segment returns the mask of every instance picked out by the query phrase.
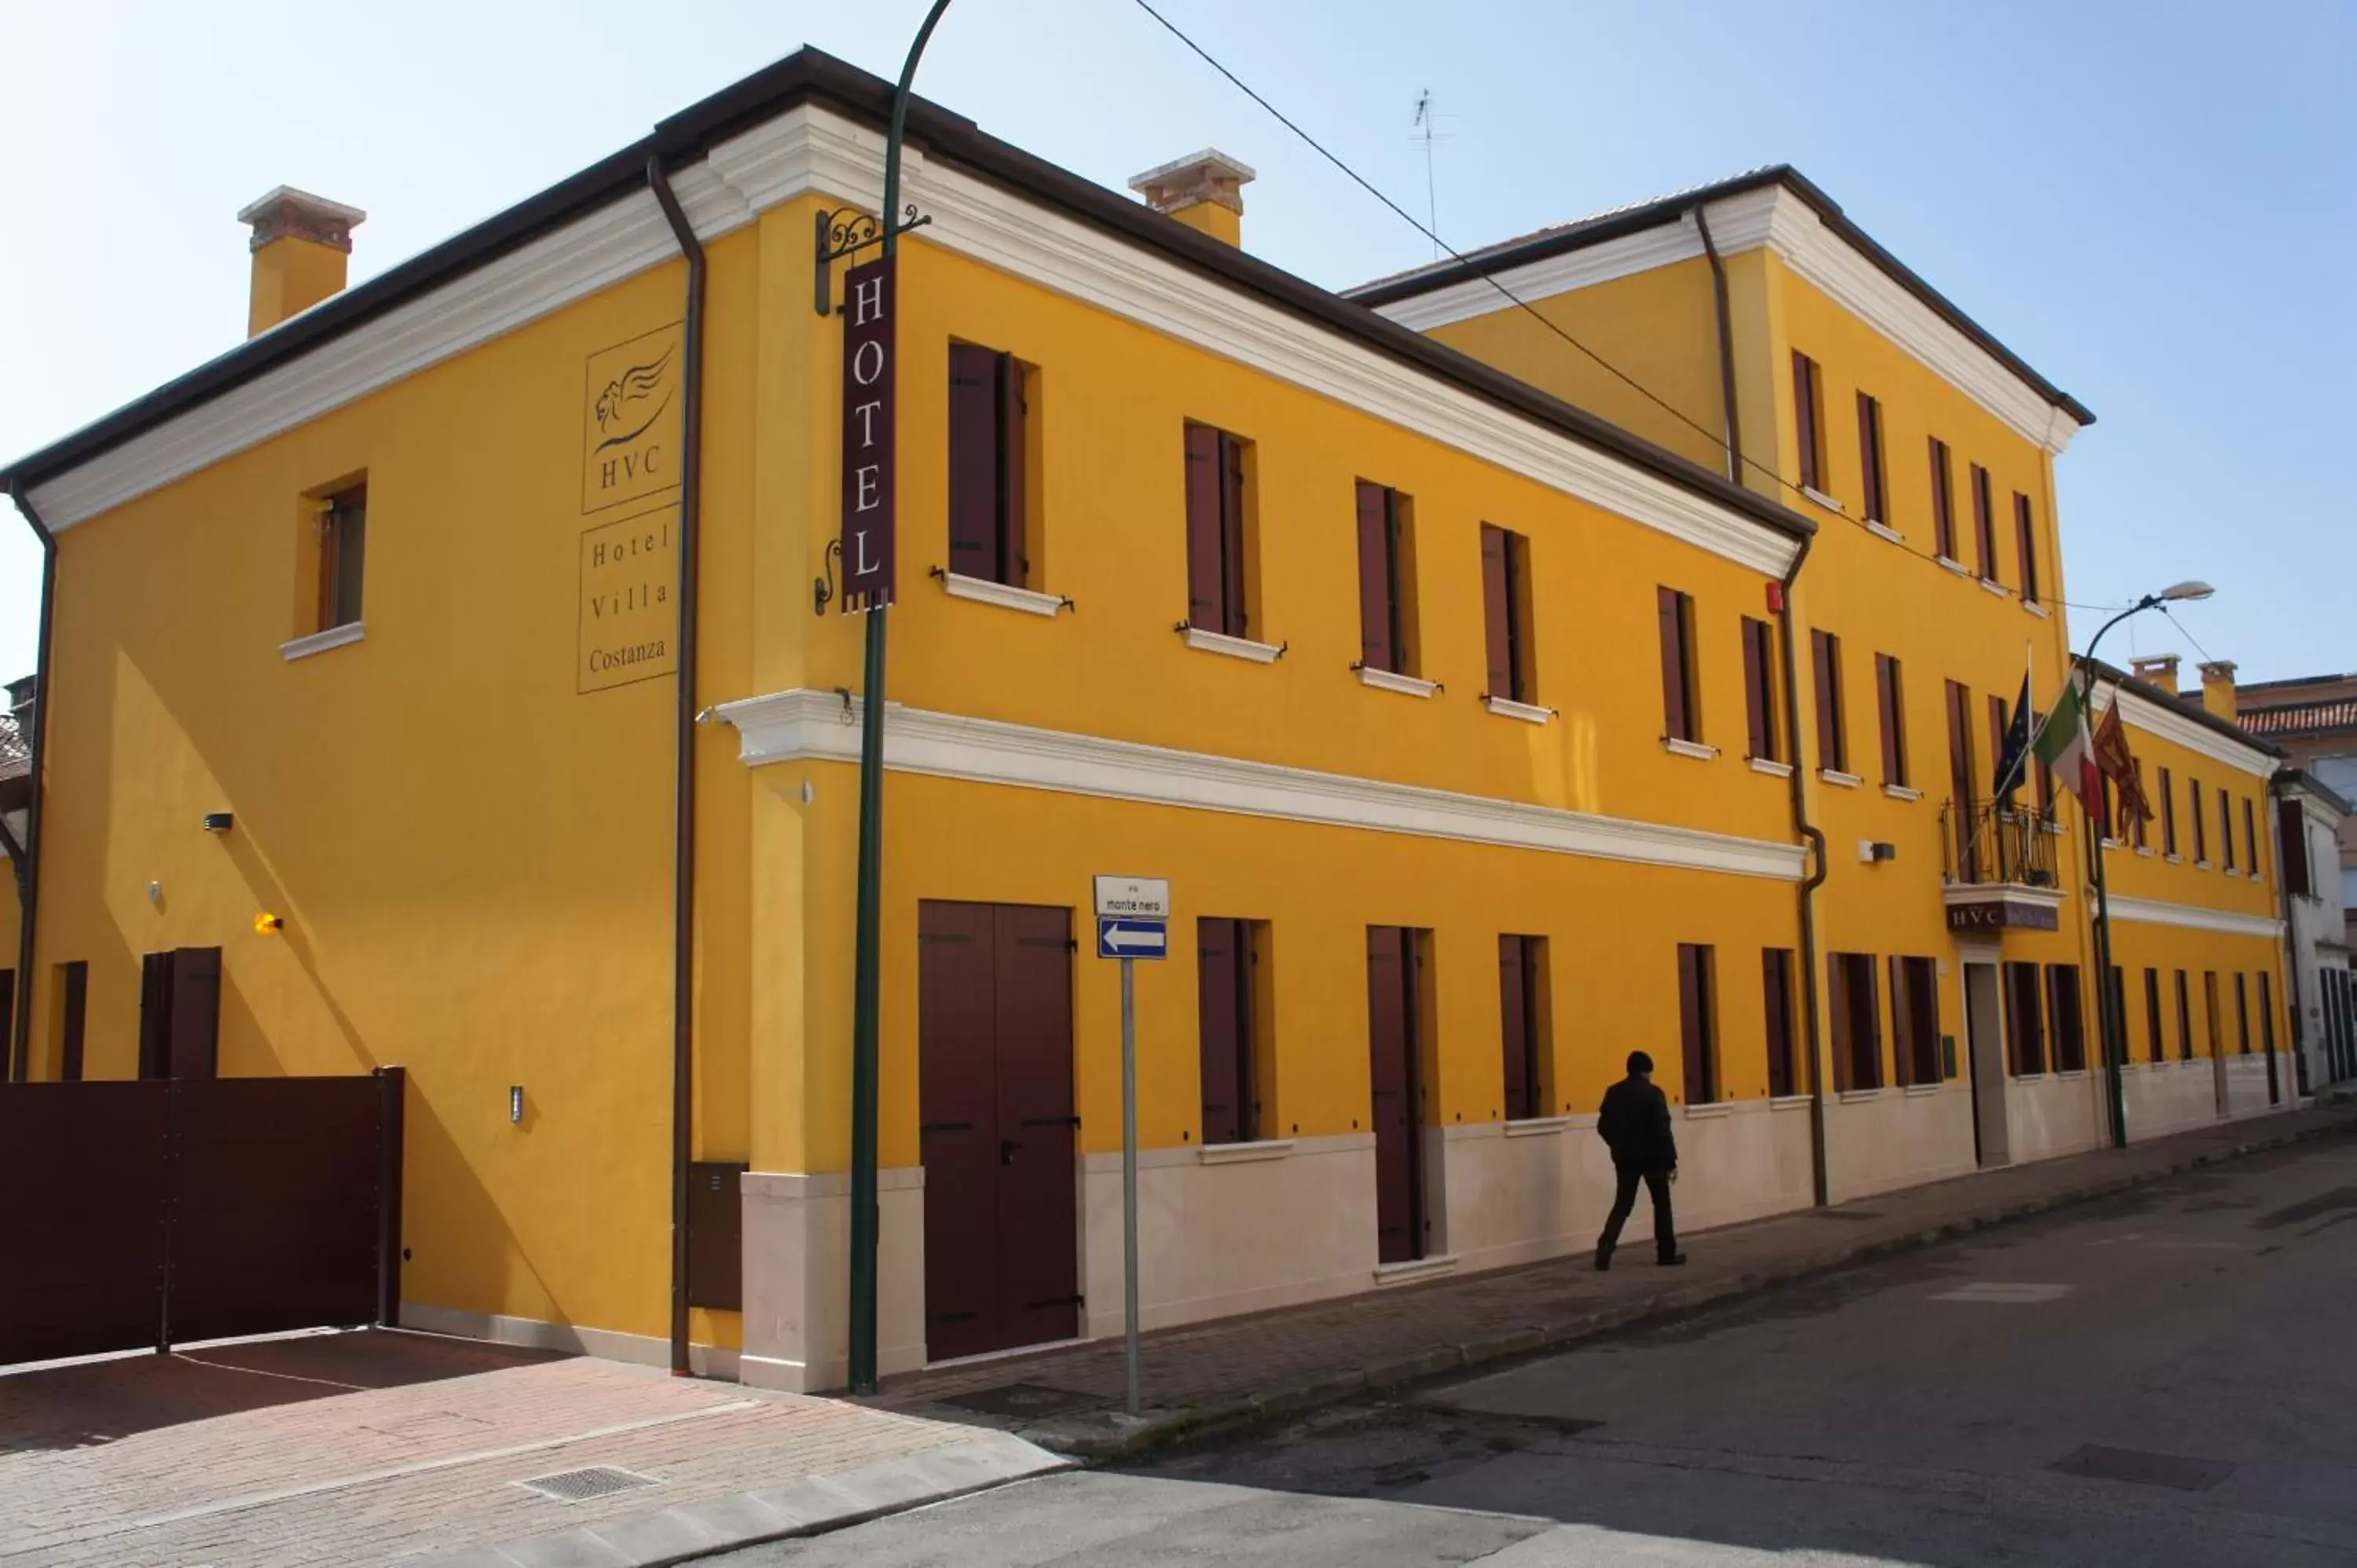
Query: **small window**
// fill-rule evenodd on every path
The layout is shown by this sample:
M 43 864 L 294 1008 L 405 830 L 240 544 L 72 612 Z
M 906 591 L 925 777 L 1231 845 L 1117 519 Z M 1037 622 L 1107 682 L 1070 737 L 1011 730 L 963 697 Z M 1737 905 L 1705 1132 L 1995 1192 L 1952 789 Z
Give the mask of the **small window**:
M 2224 1054 L 2218 977 L 2216 972 L 2203 972 L 2207 1054 L 2215 1058 Z
M 2246 796 L 2242 801 L 2245 850 L 2244 864 L 2250 875 L 2255 878 L 2260 876 L 2262 869 L 2256 843 L 2255 809 L 2252 799 Z
M 2234 983 L 2238 1035 L 2238 1053 L 2244 1055 L 2251 1054 L 2253 1047 L 2246 975 L 2237 972 L 2234 976 Z
M 2047 966 L 2048 996 L 2055 1069 L 2059 1071 L 2077 1071 L 2085 1069 L 2084 1015 L 2080 972 L 2076 965 L 2055 964 Z
M 1030 497 L 1028 456 L 1031 370 L 1010 354 L 966 343 L 950 345 L 949 467 L 950 573 L 1016 587 L 1030 586 Z
M 1864 517 L 1867 520 L 1888 523 L 1886 480 L 1881 410 L 1878 400 L 1862 392 L 1857 394 Z
M 1838 636 L 1821 630 L 1811 631 L 1820 768 L 1835 773 L 1848 774 L 1840 645 Z
M 1937 554 L 1943 559 L 1958 561 L 1953 499 L 1953 489 L 1950 451 L 1945 443 L 1935 437 L 1930 440 L 1931 479 L 1935 545 Z
M 2159 973 L 2157 969 L 2147 967 L 2144 972 L 2144 998 L 2147 1015 L 2147 1059 L 2157 1065 L 2166 1059 L 2165 1036 Z
M 1552 1097 L 1547 1043 L 1551 1037 L 1546 964 L 1546 940 L 1537 936 L 1501 935 L 1499 943 L 1504 1106 L 1503 1116 L 1512 1122 L 1544 1117 Z
M 1770 948 L 1762 950 L 1763 993 L 1765 1007 L 1765 1037 L 1770 1096 L 1781 1098 L 1801 1093 L 1793 1010 L 1793 977 L 1794 957 L 1792 950 Z
M 2179 970 L 2174 972 L 2176 1008 L 2179 1060 L 2190 1060 L 2194 1055 L 2193 1042 L 2194 1038 L 2189 993 L 2189 981 L 2187 972 Z
M 1876 660 L 1882 749 L 1883 781 L 1888 786 L 1904 789 L 1910 786 L 1902 680 L 1900 660 L 1891 655 L 1877 654 Z
M 2209 857 L 2206 838 L 2206 825 L 2202 790 L 2198 779 L 2189 776 L 2187 792 L 2192 832 L 2193 856 L 2196 863 L 2206 863 Z
M 366 536 L 367 489 L 363 484 L 342 489 L 319 499 L 317 519 L 317 568 L 316 632 L 361 622 Z
M 1688 594 L 1664 586 L 1657 588 L 1657 597 L 1664 709 L 1664 736 L 1669 738 L 1700 743 L 1702 727 L 1693 661 L 1694 602 Z
M 1361 667 L 1411 677 L 1419 674 L 1414 609 L 1412 504 L 1407 497 L 1389 488 L 1361 479 L 1356 493 L 1361 621 Z
M 1880 986 L 1875 957 L 1868 954 L 1834 952 L 1828 955 L 1829 985 L 1828 989 L 1834 1051 L 1835 1088 L 1840 1092 L 1880 1089 L 1883 1082 L 1880 1030 Z
M 1255 1142 L 1261 1135 L 1263 1097 L 1259 1075 L 1263 1063 L 1259 1046 L 1265 1022 L 1266 924 L 1232 918 L 1204 918 L 1198 920 L 1199 1023 L 1203 1144 L 1210 1144 Z
M 1892 956 L 1889 961 L 1895 1066 L 1899 1083 L 1906 1086 L 1937 1084 L 1943 1077 L 1935 960 L 1931 958 Z
M 1524 536 L 1485 522 L 1480 531 L 1485 612 L 1488 695 L 1526 703 L 1536 702 L 1529 575 L 1529 540 Z
M 1724 1089 L 1720 1081 L 1715 985 L 1715 948 L 1706 944 L 1680 944 L 1677 951 L 1683 1070 L 1685 1103 L 1710 1104 L 1721 1100 Z
M 1252 444 L 1224 431 L 1191 422 L 1185 426 L 1184 442 L 1189 589 L 1188 623 L 1197 629 L 1241 639 L 1254 635 L 1250 601 L 1254 586 L 1248 556 L 1248 466 Z
M 2173 857 L 2179 853 L 2175 796 L 2171 769 L 2164 767 L 2158 769 L 2159 791 L 2158 807 L 2162 829 L 2162 847 L 2165 854 Z
M 59 1081 L 80 1081 L 84 1078 L 88 963 L 84 961 L 72 961 L 54 966 L 58 1002 L 55 1030 Z
M 2315 886 L 2302 804 L 2296 799 L 2280 799 L 2276 803 L 2278 817 L 2278 858 L 2280 875 L 2287 892 L 2298 897 L 2313 897 Z
M 1970 478 L 1976 536 L 1978 576 L 1985 582 L 1998 582 L 1996 528 L 1994 518 L 1990 476 L 1986 468 L 1975 463 L 1970 467 Z
M 2147 811 L 2144 814 L 2134 815 L 2131 819 L 2131 833 L 2135 847 L 2141 851 L 2148 847 L 2149 797 L 2146 790 L 2143 758 L 2132 758 L 2137 793 L 2147 801 Z
M 2266 972 L 2258 973 L 2259 1006 L 2263 1049 L 2272 1056 L 2276 1049 L 2271 978 Z
M 2039 968 L 2034 962 L 2006 962 L 2003 966 L 2007 993 L 2007 1019 L 2010 1063 L 2014 1076 L 2040 1076 L 2047 1072 L 2041 988 Z
M 1742 648 L 1746 686 L 1749 757 L 1766 761 L 1781 760 L 1776 720 L 1775 698 L 1779 689 L 1775 671 L 1773 631 L 1769 622 L 1747 617 L 1741 618 Z
M 2029 496 L 2018 492 L 2014 496 L 2018 552 L 2020 555 L 2021 596 L 2026 604 L 2040 602 L 2039 551 L 2032 504 Z
M 1792 352 L 1793 392 L 1801 486 L 1824 494 L 1824 487 L 1820 367 L 1805 354 Z
M 2232 797 L 2228 789 L 2222 787 L 2217 790 L 2218 816 L 2221 832 L 2223 869 L 2231 872 L 2237 868 L 2232 807 Z

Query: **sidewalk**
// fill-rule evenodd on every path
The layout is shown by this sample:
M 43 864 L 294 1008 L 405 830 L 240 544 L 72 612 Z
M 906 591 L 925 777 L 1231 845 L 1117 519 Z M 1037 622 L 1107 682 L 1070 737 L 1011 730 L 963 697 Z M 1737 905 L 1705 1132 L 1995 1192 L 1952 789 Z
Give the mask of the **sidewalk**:
M 1688 1241 L 1689 1266 L 1672 1272 L 1652 1266 L 1645 1246 L 1629 1246 L 1610 1273 L 1598 1274 L 1586 1252 L 1532 1265 L 1374 1292 L 1297 1308 L 1147 1334 L 1142 1343 L 1144 1416 L 1136 1423 L 1122 1419 L 1124 1343 L 1118 1338 L 889 1380 L 870 1406 L 1016 1432 L 1047 1448 L 1096 1461 L 1122 1458 L 1209 1431 L 1346 1399 L 1361 1391 L 1560 1345 L 1647 1319 L 1684 1313 L 1816 1273 L 2144 1186 L 2223 1159 L 2319 1138 L 2357 1134 L 2357 1105 L 2341 1102 L 2198 1130 L 2123 1150 L 2107 1150 L 2005 1169 L 1706 1233 Z
M 0 1564 L 242 1565 L 368 1563 L 604 1568 L 670 1563 L 737 1545 L 823 1530 L 1060 1466 L 1061 1461 L 1007 1434 L 721 1383 L 672 1378 L 654 1369 L 404 1333 L 365 1331 L 282 1338 L 0 1374 Z M 520 1484 L 597 1466 L 621 1472 L 567 1501 Z

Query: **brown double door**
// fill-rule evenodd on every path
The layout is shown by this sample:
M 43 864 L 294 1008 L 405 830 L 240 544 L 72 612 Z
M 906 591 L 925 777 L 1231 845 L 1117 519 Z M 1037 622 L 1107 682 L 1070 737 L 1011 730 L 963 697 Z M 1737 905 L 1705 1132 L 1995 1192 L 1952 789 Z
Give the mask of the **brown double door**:
M 920 907 L 920 1120 L 924 1186 L 927 1354 L 935 1361 L 1075 1337 L 1078 1331 L 1077 1207 L 1070 911 L 1060 908 L 928 901 Z
M 217 1076 L 220 999 L 221 985 L 221 951 L 219 948 L 191 949 L 149 953 L 143 960 L 140 1026 L 140 1077 L 144 1079 L 210 1079 Z
M 1421 952 L 1415 930 L 1372 926 L 1368 929 L 1367 971 L 1369 1000 L 1372 1127 L 1376 1140 L 1377 1212 L 1380 1262 L 1405 1262 L 1424 1256 L 1424 1230 L 1418 1030 Z

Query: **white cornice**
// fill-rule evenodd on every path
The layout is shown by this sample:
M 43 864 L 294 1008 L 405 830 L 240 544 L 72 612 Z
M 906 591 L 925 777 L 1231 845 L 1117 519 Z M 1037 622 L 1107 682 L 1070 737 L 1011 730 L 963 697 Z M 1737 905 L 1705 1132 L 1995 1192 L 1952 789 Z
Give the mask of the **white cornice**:
M 888 704 L 885 762 L 889 770 L 1171 806 L 1792 881 L 1803 875 L 1803 851 L 1796 845 L 1052 730 Z M 853 762 L 858 757 L 860 703 L 835 693 L 800 689 L 720 704 L 716 714 L 740 732 L 740 760 L 749 767 L 805 760 Z
M 1535 420 L 1515 414 L 1433 375 L 1129 242 L 911 152 L 904 167 L 905 193 L 932 218 L 920 238 L 1458 449 L 1762 573 L 1781 575 L 1798 546 L 1780 532 Z M 52 528 L 69 527 L 677 256 L 677 246 L 651 195 L 640 191 L 390 312 L 38 488 L 33 499 Z M 805 104 L 713 148 L 706 160 L 673 175 L 673 187 L 700 237 L 708 242 L 745 225 L 761 211 L 813 191 L 871 207 L 880 202 L 881 135 Z
M 2113 693 L 2117 693 L 2123 703 L 2122 714 L 2126 727 L 2139 730 L 2236 769 L 2264 779 L 2271 777 L 2281 765 L 2280 760 L 2252 744 L 2241 744 L 2185 714 L 2129 690 L 2106 682 L 2096 685 L 2092 710 L 2099 715 L 2109 709 Z
M 2284 934 L 2284 922 L 2277 918 L 2163 901 L 2111 895 L 2106 901 L 2110 916 L 2117 920 L 2202 929 L 2233 935 L 2278 939 Z
M 2059 455 L 2081 426 L 1997 358 L 1900 285 L 1824 223 L 1813 207 L 1778 185 L 1711 202 L 1706 208 L 1715 243 L 1723 256 L 1767 247 L 1804 280 L 1882 334 L 2029 441 Z M 1698 231 L 1687 213 L 1650 229 L 1496 273 L 1497 280 L 1527 303 L 1705 255 Z M 1424 331 L 1494 312 L 1510 303 L 1488 282 L 1474 278 L 1380 306 L 1383 315 Z

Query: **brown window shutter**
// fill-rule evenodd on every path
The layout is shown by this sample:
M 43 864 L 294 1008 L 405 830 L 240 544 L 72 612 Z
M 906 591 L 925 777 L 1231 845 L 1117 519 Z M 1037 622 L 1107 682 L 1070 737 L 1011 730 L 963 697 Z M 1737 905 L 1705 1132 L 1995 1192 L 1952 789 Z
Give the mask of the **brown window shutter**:
M 1908 782 L 1905 763 L 1902 702 L 1900 662 L 1889 655 L 1877 654 L 1876 659 L 1881 734 L 1883 779 L 1886 785 L 1904 787 Z
M 1485 522 L 1480 527 L 1481 568 L 1485 607 L 1484 631 L 1486 639 L 1488 695 L 1512 700 L 1517 696 L 1512 659 L 1511 612 L 1512 589 L 1509 572 L 1507 532 Z
M 1226 575 L 1222 557 L 1222 503 L 1220 433 L 1212 427 L 1190 424 L 1184 427 L 1184 452 L 1189 599 L 1187 618 L 1190 625 L 1200 629 L 1224 633 L 1227 628 Z
M 2027 495 L 2017 492 L 2015 498 L 2017 522 L 2018 546 L 2020 555 L 2021 594 L 2025 602 L 2037 603 L 2040 597 L 2037 538 L 2031 500 Z
M 1244 442 L 1222 432 L 1218 438 L 1220 468 L 1222 476 L 1220 529 L 1223 559 L 1224 618 L 1220 629 L 1226 635 L 1240 637 L 1250 636 L 1244 537 L 1245 500 Z
M 1795 426 L 1798 442 L 1800 483 L 1806 488 L 1823 491 L 1821 467 L 1817 366 L 1810 358 L 1796 351 L 1792 354 Z
M 169 1076 L 176 1079 L 210 1079 L 217 1076 L 219 1019 L 221 982 L 221 950 L 217 948 L 178 949 L 170 954 Z
M 2260 876 L 2262 869 L 2256 841 L 2255 816 L 2253 800 L 2246 797 L 2242 800 L 2245 844 L 2245 868 L 2253 877 Z
M 1912 1083 L 1915 1020 L 1910 1010 L 1906 959 L 1893 955 L 1887 959 L 1891 1014 L 1893 1054 L 1897 1082 L 1903 1087 Z
M 1883 1085 L 1880 978 L 1870 955 L 1857 955 L 1853 971 L 1862 986 L 1862 994 L 1852 1009 L 1857 1016 L 1856 1039 L 1860 1057 L 1853 1075 L 1859 1088 L 1878 1089 Z
M 1838 772 L 1846 772 L 1843 741 L 1838 641 L 1832 634 L 1820 630 L 1812 630 L 1812 650 L 1816 703 L 1816 723 L 1820 768 Z
M 2217 791 L 2218 813 L 2222 842 L 2222 856 L 2223 867 L 2228 870 L 2236 869 L 2236 862 L 2230 793 L 2222 786 Z
M 997 355 L 999 489 L 997 501 L 998 580 L 1014 586 L 1029 585 L 1027 528 L 1028 497 L 1028 403 L 1023 367 L 1010 353 Z
M 1686 645 L 1681 592 L 1664 586 L 1656 589 L 1663 691 L 1665 735 L 1671 738 L 1692 739 L 1691 690 L 1686 667 Z
M 1767 645 L 1769 631 L 1768 623 L 1748 617 L 1741 619 L 1748 732 L 1749 757 L 1773 760 L 1775 755 L 1769 703 Z
M 1951 791 L 1960 811 L 1968 811 L 1976 796 L 1969 732 L 1970 694 L 1967 687 L 1950 680 L 1945 685 L 1951 768 Z
M 2297 896 L 2312 896 L 2312 881 L 2307 843 L 2304 811 L 2298 800 L 2285 799 L 2277 800 L 2280 877 L 2287 891 Z
M 1827 996 L 1835 1092 L 1846 1091 L 1857 1086 L 1852 1081 L 1854 1032 L 1857 1025 L 1853 1017 L 1849 954 L 1829 953 Z
M 88 961 L 73 961 L 59 966 L 62 992 L 59 1001 L 60 1081 L 81 1081 L 85 1068 Z M 14 997 L 14 983 L 8 987 L 11 1001 Z M 163 1076 L 143 1072 L 142 1076 Z
M 1993 776 L 1996 770 L 1997 760 L 2003 758 L 2008 718 L 2006 699 L 1992 693 L 1987 700 L 1991 766 L 1988 770 Z
M 1001 579 L 997 542 L 999 491 L 997 409 L 997 355 L 991 350 L 966 344 L 950 346 L 949 458 L 950 572 L 993 582 Z
M 1796 1093 L 1792 1012 L 1791 995 L 1791 950 L 1765 949 L 1761 956 L 1770 1090 L 1770 1097 L 1781 1098 Z
M 1357 489 L 1357 510 L 1361 628 L 1361 662 L 1368 668 L 1389 671 L 1397 671 L 1397 651 L 1393 645 L 1388 492 L 1381 486 L 1360 480 Z
M 1678 957 L 1683 1074 L 1687 1104 L 1712 1103 L 1717 1097 L 1709 1048 L 1709 947 L 1696 944 L 1679 944 Z
M 1250 1089 L 1243 1080 L 1243 1052 L 1239 1024 L 1246 995 L 1241 920 L 1207 918 L 1198 920 L 1199 1019 L 1201 1077 L 1202 1141 L 1205 1144 L 1237 1143 L 1243 1136 L 1244 1103 Z
M 1990 477 L 1986 469 L 1976 464 L 1970 468 L 1975 526 L 1978 575 L 1990 583 L 1998 580 L 1996 535 L 1994 517 Z
M 1945 443 L 1932 437 L 1930 442 L 1935 548 L 1940 556 L 1952 560 L 1957 559 L 1953 513 L 1951 464 L 1949 450 Z
M 1879 404 L 1876 399 L 1862 392 L 1857 394 L 1864 517 L 1868 520 L 1887 522 Z
M 1508 1120 L 1527 1120 L 1534 1116 L 1530 1063 L 1531 1009 L 1526 957 L 1526 938 L 1502 934 L 1499 940 L 1499 950 L 1504 1102 L 1503 1114 Z

